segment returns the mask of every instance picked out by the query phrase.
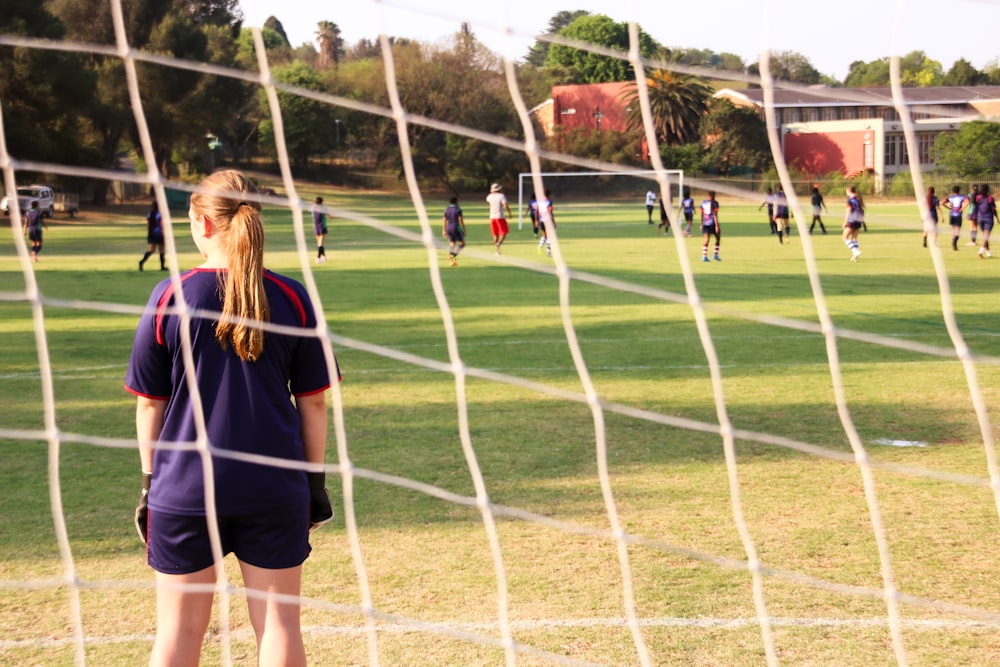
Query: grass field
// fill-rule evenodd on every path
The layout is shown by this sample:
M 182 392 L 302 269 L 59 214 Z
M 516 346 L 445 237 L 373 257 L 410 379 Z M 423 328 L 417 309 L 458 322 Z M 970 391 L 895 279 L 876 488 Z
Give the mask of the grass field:
M 640 541 L 627 549 L 643 643 L 655 665 L 760 665 L 767 661 L 749 573 L 734 515 L 723 441 L 718 433 L 682 425 L 720 423 L 709 368 L 690 306 L 645 292 L 685 293 L 674 238 L 655 235 L 638 195 L 628 202 L 556 202 L 560 247 L 570 269 L 634 285 L 630 292 L 575 280 L 569 292 L 571 319 L 591 379 L 601 400 L 664 417 L 653 420 L 612 410 L 603 412 L 611 487 L 623 530 Z M 835 402 L 825 340 L 819 333 L 767 324 L 765 317 L 819 322 L 798 234 L 780 247 L 754 201 L 722 200 L 722 262 L 700 263 L 700 237 L 683 240 L 721 367 L 726 413 L 734 428 L 773 438 L 737 438 L 734 449 L 742 508 L 750 537 L 765 568 L 763 595 L 779 662 L 798 665 L 895 665 L 879 556 L 863 482 Z M 550 524 L 501 515 L 497 522 L 518 664 L 639 664 L 640 656 L 625 620 L 622 574 L 600 482 L 594 418 L 589 406 L 557 394 L 584 392 L 567 341 L 553 261 L 537 253 L 531 231 L 513 229 L 502 257 L 494 257 L 481 195 L 463 199 L 470 245 L 453 269 L 437 254 L 464 365 L 524 380 L 521 384 L 466 378 L 470 439 L 492 503 L 550 518 Z M 144 248 L 144 206 L 121 206 L 53 220 L 35 276 L 44 299 L 45 344 L 53 369 L 55 423 L 60 432 L 97 438 L 97 445 L 67 435 L 58 451 L 61 496 L 75 569 L 88 664 L 133 665 L 146 661 L 155 624 L 153 579 L 130 521 L 140 482 L 134 438 L 134 400 L 121 388 L 137 314 L 105 305 L 141 307 L 163 272 L 135 270 Z M 850 417 L 873 465 L 877 501 L 900 594 L 903 644 L 910 664 L 992 665 L 1000 661 L 1000 606 L 996 601 L 1000 522 L 967 376 L 959 360 L 842 337 L 837 345 Z M 427 366 L 450 361 L 424 247 L 344 217 L 332 220 L 326 265 L 311 264 L 338 352 L 346 443 L 354 466 L 474 498 L 475 490 L 460 438 L 455 377 Z M 377 656 L 382 665 L 503 665 L 497 583 L 487 535 L 478 508 L 363 475 L 353 483 L 360 549 L 378 621 Z M 49 443 L 30 434 L 46 427 L 36 333 L 12 236 L 0 253 L 0 664 L 73 665 L 72 597 L 55 535 L 48 482 Z M 862 260 L 854 264 L 839 237 L 840 199 L 827 216 L 831 234 L 811 236 L 829 312 L 836 327 L 924 345 L 949 347 L 938 283 L 912 202 L 869 202 L 869 232 L 861 234 Z M 363 665 L 372 662 L 342 503 L 333 524 L 313 534 L 314 551 L 305 568 L 307 649 L 312 665 Z M 950 249 L 945 225 L 940 240 L 958 326 L 976 356 L 976 380 L 989 407 L 1000 398 L 997 280 L 1000 260 L 977 261 L 973 248 Z M 419 233 L 412 206 L 406 199 L 309 186 L 301 194 Z M 303 276 L 287 210 L 267 209 L 268 267 L 295 277 Z M 232 599 L 232 662 L 254 664 L 254 644 L 238 589 Z M 225 658 L 219 623 L 212 626 L 203 664 L 217 664 Z M 820 447 L 831 456 L 815 456 L 775 444 L 779 438 Z M 180 268 L 198 263 L 190 238 L 180 236 Z M 444 197 L 429 202 L 436 237 Z M 327 462 L 338 463 L 332 426 Z M 331 496 L 342 493 L 337 474 L 329 475 Z M 241 585 L 232 562 L 226 562 L 233 585 Z

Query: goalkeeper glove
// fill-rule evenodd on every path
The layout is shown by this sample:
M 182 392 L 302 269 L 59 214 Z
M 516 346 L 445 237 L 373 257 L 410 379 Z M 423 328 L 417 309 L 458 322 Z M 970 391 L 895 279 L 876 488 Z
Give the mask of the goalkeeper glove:
M 317 528 L 330 521 L 333 517 L 334 513 L 328 493 L 325 487 L 325 472 L 307 472 L 310 492 L 310 530 Z
M 139 502 L 135 512 L 134 520 L 137 531 L 144 544 L 148 542 L 148 535 L 147 531 L 148 523 L 148 507 L 147 500 L 152 477 L 152 473 L 143 472 L 142 477 L 142 488 Z

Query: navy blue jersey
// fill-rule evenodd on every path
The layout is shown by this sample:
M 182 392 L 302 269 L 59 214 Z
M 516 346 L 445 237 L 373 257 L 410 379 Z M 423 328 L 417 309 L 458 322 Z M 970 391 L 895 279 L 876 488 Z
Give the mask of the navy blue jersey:
M 446 231 L 451 231 L 460 230 L 459 222 L 459 218 L 463 216 L 462 211 L 457 205 L 451 204 L 444 210 L 444 218 L 446 222 Z
M 194 317 L 190 330 L 196 380 L 204 410 L 209 447 L 304 462 L 301 422 L 291 396 L 317 394 L 331 385 L 319 338 L 266 331 L 262 356 L 254 362 L 242 361 L 230 345 L 224 351 L 215 337 L 215 318 Z M 154 288 L 136 332 L 126 378 L 126 389 L 136 395 L 168 400 L 162 429 L 154 457 L 153 480 L 148 500 L 152 510 L 197 516 L 205 513 L 202 465 L 198 452 L 171 450 L 165 443 L 193 443 L 197 435 L 182 354 L 180 317 L 169 309 L 176 304 L 173 284 L 167 279 Z M 216 454 L 213 459 L 216 504 L 219 515 L 290 509 L 309 504 L 309 490 L 305 472 L 234 460 Z M 315 327 L 316 319 L 304 287 L 292 279 L 265 271 L 264 280 L 272 324 L 305 329 Z M 184 298 L 192 310 L 222 311 L 220 278 L 214 269 L 194 269 L 181 275 Z

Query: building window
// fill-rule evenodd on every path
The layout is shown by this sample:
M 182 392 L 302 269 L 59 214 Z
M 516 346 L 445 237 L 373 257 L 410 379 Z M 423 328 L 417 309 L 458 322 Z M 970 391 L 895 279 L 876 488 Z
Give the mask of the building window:
M 821 116 L 822 120 L 827 121 L 838 120 L 837 108 L 833 107 L 826 107 L 822 109 Z
M 936 134 L 931 132 L 926 132 L 917 134 L 919 157 L 919 164 L 932 164 L 932 152 L 933 146 L 936 140 Z
M 803 120 L 807 122 L 811 122 L 819 120 L 819 111 L 815 108 L 807 108 L 803 110 Z
M 796 108 L 786 108 L 783 112 L 784 124 L 799 122 L 799 110 Z
M 908 164 L 908 153 L 903 135 L 899 134 L 885 137 L 885 166 L 904 166 Z M 932 140 L 930 145 L 934 145 Z
M 842 110 L 842 119 L 847 120 L 857 119 L 857 108 L 853 107 L 844 107 Z

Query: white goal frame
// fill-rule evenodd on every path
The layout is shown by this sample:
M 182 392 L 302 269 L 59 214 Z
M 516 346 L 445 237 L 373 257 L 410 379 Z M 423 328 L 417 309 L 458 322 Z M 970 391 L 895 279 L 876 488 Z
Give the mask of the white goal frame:
M 677 219 L 676 215 L 679 210 L 679 202 L 683 199 L 684 185 L 684 172 L 680 169 L 644 169 L 640 170 L 610 171 L 541 172 L 536 175 L 543 179 L 562 177 L 598 176 L 634 176 L 645 177 L 656 182 L 661 175 L 667 177 L 666 190 L 670 202 L 671 220 Z M 518 230 L 523 229 L 523 219 L 525 200 L 524 194 L 525 190 L 524 185 L 525 181 L 530 182 L 536 174 L 532 172 L 519 172 L 518 177 Z M 676 176 L 679 196 L 676 203 L 678 208 L 674 210 L 675 203 L 671 195 L 671 188 L 674 184 L 671 176 Z

